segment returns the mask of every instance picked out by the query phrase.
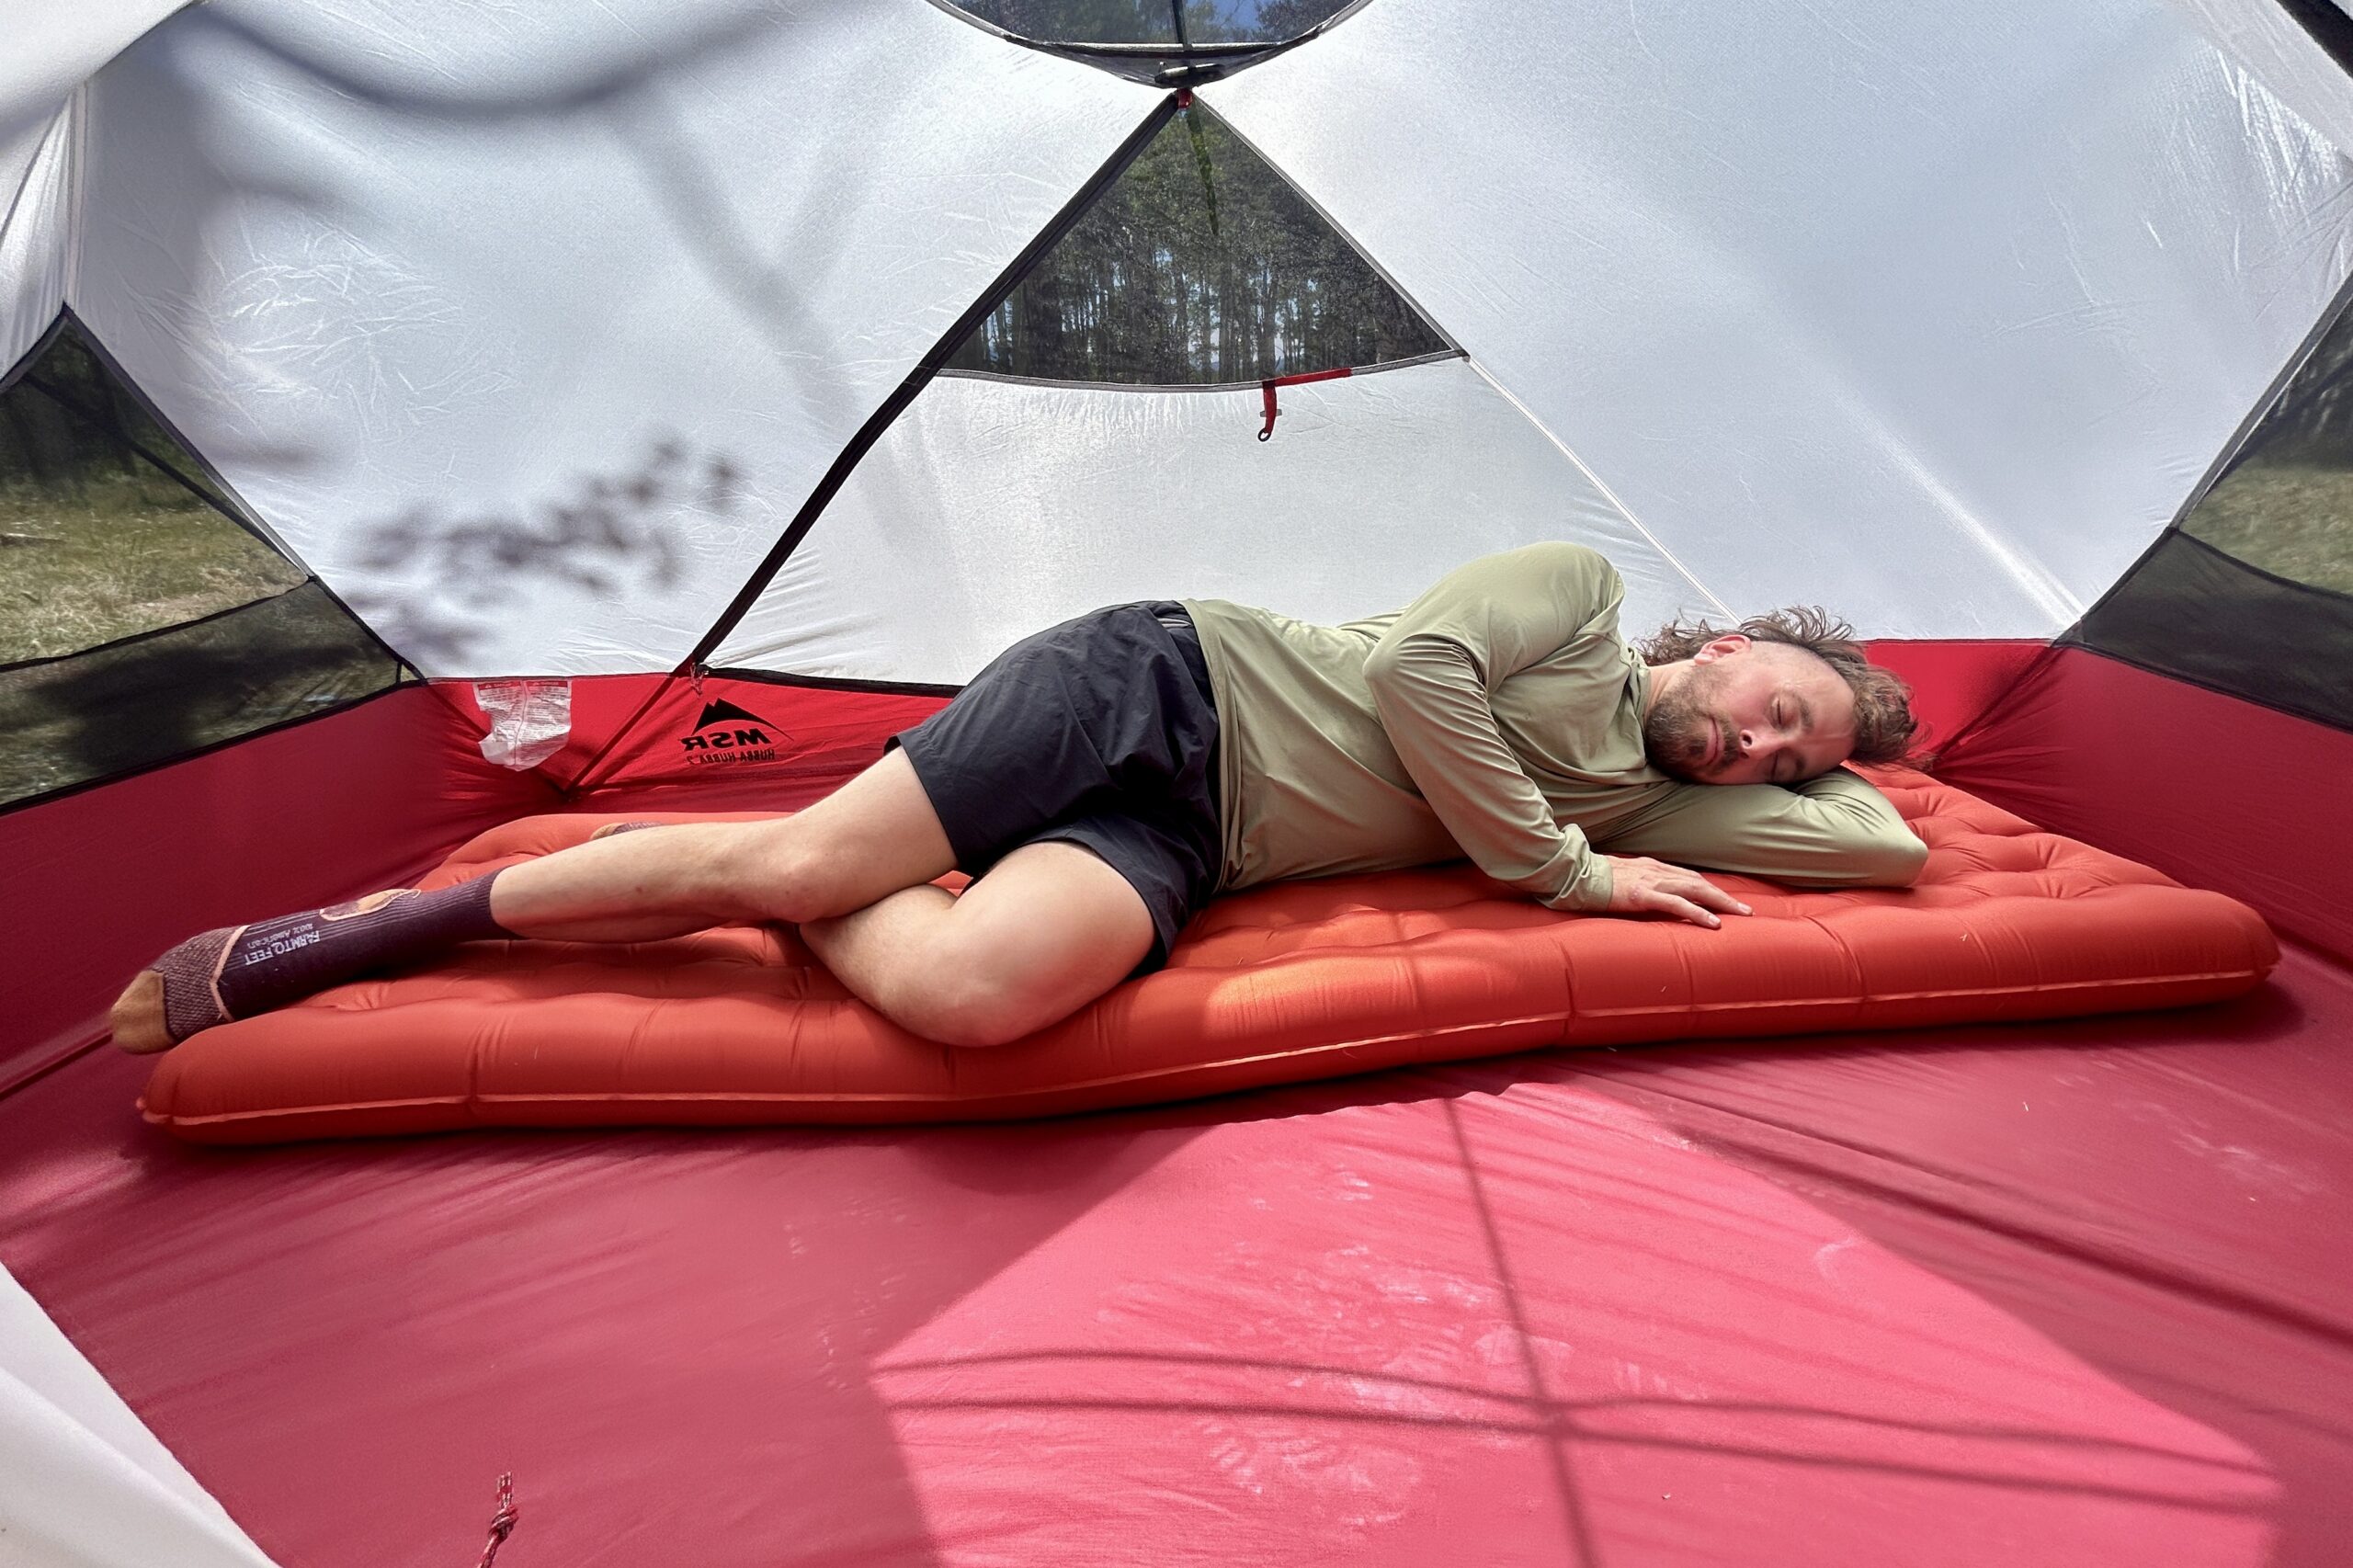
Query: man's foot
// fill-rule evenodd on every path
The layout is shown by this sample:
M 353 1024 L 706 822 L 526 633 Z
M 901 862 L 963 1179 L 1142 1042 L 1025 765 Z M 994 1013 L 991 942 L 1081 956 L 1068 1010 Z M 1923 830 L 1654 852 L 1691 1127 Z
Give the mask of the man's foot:
M 369 971 L 428 959 L 460 942 L 509 937 L 489 913 L 492 874 L 428 893 L 404 888 L 253 925 L 212 929 L 175 946 L 141 971 L 118 999 L 112 1013 L 113 1035 L 120 1048 L 137 1054 L 165 1051 L 200 1030 L 275 1008 Z
M 622 822 L 605 824 L 594 830 L 587 837 L 590 842 L 626 833 L 660 827 L 671 824 L 650 822 Z
M 109 1017 L 114 1042 L 122 1050 L 138 1055 L 164 1051 L 199 1030 L 229 1021 L 231 1016 L 219 994 L 218 983 L 222 966 L 236 938 L 247 927 L 236 926 L 213 929 L 182 942 L 141 971 L 114 1004 Z

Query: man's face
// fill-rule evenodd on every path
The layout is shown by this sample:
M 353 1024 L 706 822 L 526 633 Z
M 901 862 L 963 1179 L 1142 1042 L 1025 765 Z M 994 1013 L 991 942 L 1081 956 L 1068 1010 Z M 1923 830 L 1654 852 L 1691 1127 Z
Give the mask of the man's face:
M 1678 682 L 1657 699 L 1644 723 L 1645 749 L 1654 766 L 1688 782 L 1714 785 L 1760 783 L 1793 784 L 1830 771 L 1850 756 L 1856 736 L 1853 691 L 1830 665 L 1802 648 L 1756 642 L 1735 634 L 1718 639 L 1701 649 Z

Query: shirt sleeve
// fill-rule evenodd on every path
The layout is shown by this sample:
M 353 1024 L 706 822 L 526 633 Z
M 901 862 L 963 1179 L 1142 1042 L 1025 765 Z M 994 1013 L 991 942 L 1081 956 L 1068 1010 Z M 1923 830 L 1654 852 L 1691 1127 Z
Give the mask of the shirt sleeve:
M 1505 680 L 1580 639 L 1614 634 L 1623 585 L 1606 559 L 1583 546 L 1553 541 L 1484 558 L 1452 572 L 1398 616 L 1375 646 L 1364 671 L 1378 717 L 1415 784 L 1458 845 L 1484 872 L 1560 910 L 1596 911 L 1607 908 L 1612 892 L 1609 867 L 1577 827 L 1557 824 L 1548 801 L 1502 738 L 1491 707 L 1492 695 Z
M 1800 887 L 1909 886 L 1927 860 L 1927 847 L 1877 788 L 1842 767 L 1799 785 L 1681 786 L 1608 834 L 1607 851 L 1732 871 Z

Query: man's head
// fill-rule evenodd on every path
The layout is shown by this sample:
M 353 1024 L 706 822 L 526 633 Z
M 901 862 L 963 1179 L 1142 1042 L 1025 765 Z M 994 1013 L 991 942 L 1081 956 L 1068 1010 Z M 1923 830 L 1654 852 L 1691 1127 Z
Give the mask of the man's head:
M 1907 757 L 1915 729 L 1905 686 L 1893 674 L 1869 664 L 1849 626 L 1813 608 L 1794 608 L 1744 620 L 1736 631 L 1677 621 L 1639 646 L 1651 670 L 1651 704 L 1644 722 L 1645 749 L 1654 766 L 1687 781 L 1708 784 L 1791 783 L 1824 774 L 1845 761 L 1895 762 Z

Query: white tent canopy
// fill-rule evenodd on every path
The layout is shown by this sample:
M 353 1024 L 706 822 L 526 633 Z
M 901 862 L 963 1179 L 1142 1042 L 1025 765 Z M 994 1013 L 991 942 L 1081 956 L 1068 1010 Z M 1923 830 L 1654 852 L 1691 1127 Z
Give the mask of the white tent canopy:
M 1397 608 L 1461 560 L 1546 539 L 1572 538 L 1606 552 L 1627 578 L 1630 624 L 1718 608 L 1596 483 L 1462 359 L 1455 358 L 1282 390 L 1277 437 L 1261 444 L 1261 395 L 1251 388 L 1171 394 L 941 375 L 890 429 L 712 662 L 809 675 L 958 684 L 1015 638 L 1100 604 L 1154 597 L 1222 597 L 1277 604 L 1307 620 L 1339 621 Z
M 66 298 L 67 244 L 74 229 L 68 163 L 80 87 L 88 75 L 187 0 L 25 0 L 0 25 L 0 367 L 12 366 L 36 343 Z
M 1737 6 L 1369 6 L 1319 41 L 1204 91 L 1204 97 L 1304 189 L 1708 585 L 1744 608 L 1825 600 L 1882 637 L 2048 637 L 2073 621 L 2163 528 L 2346 276 L 2353 166 L 2177 10 L 2147 1 L 1830 8 L 1793 1 Z
M 287 545 L 432 674 L 594 673 L 673 665 L 723 607 L 853 432 L 1120 142 L 1156 98 L 1148 89 L 998 40 L 924 3 L 628 4 L 597 9 L 453 7 L 436 28 L 416 27 L 412 6 L 246 1 L 196 8 L 129 51 L 95 84 L 75 308 L 137 383 Z M 597 553 L 551 516 L 604 483 L 626 489 L 668 448 L 685 454 L 677 488 L 631 517 L 619 563 L 630 583 L 625 603 L 576 581 L 574 552 Z M 485 518 L 541 535 L 539 559 L 490 591 L 439 543 Z
M 864 422 L 1129 137 L 1163 94 L 1002 40 L 924 0 L 455 10 L 430 28 L 393 5 L 222 0 L 184 13 L 98 74 L 78 133 L 53 125 L 0 249 L 6 342 L 31 341 L 57 291 L 272 534 L 429 675 L 581 674 L 671 667 L 710 631 Z M 2346 276 L 2351 168 L 2300 108 L 2353 125 L 2317 49 L 2249 0 L 1906 8 L 1476 7 L 1381 0 L 1202 95 L 1448 334 L 1629 528 L 1689 580 L 1660 607 L 1828 602 L 1881 637 L 2049 637 L 2102 592 L 2162 528 Z M 1045 400 L 941 390 L 869 462 L 960 466 L 938 514 L 893 525 L 953 534 L 961 560 L 1016 561 L 1048 511 L 1088 530 L 1250 513 L 1265 543 L 1316 527 L 1329 444 L 1290 439 L 1245 454 L 1251 426 L 1146 389 Z M 1398 598 L 1412 577 L 1380 549 L 1302 559 L 1271 547 L 1156 588 L 1370 609 Z M 729 657 L 881 679 L 910 667 L 906 644 L 828 641 L 838 610 L 787 624 L 801 563 L 726 644 Z M 949 627 L 926 613 L 926 678 L 961 679 L 1006 629 L 983 614 Z M 995 426 L 944 434 L 949 398 L 1017 403 L 1034 422 L 992 454 L 943 448 Z M 1509 437 L 1469 410 L 1379 438 L 1399 455 Z M 1070 571 L 1028 576 L 1037 604 L 1074 608 L 1142 574 Z M 858 481 L 806 548 L 855 553 L 857 496 L 906 492 L 902 472 Z M 1149 472 L 1113 519 L 1106 493 L 1044 477 Z M 1523 495 L 1463 537 L 1522 538 L 1538 515 Z M 505 541 L 495 584 L 469 550 L 486 529 Z

